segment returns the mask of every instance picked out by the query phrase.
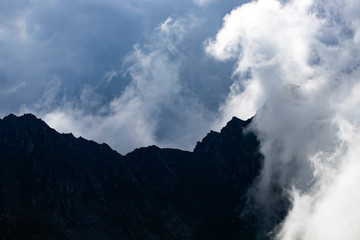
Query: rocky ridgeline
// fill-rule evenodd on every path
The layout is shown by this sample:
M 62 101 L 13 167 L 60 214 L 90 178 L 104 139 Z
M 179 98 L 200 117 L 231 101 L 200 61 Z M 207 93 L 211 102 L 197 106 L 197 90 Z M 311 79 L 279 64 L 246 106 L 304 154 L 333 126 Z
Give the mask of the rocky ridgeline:
M 212 131 L 190 152 L 173 149 L 161 149 L 155 146 L 137 149 L 123 157 L 105 144 L 100 144 L 80 138 L 76 138 L 71 134 L 60 134 L 46 125 L 47 124 L 29 113 L 20 117 L 9 115 L 0 121 L 0 239 L 73 239 L 170 240 L 174 239 L 197 240 L 253 239 L 258 235 L 256 218 L 249 208 L 249 198 L 247 193 L 259 174 L 261 167 L 262 157 L 259 151 L 259 143 L 253 133 L 244 130 L 251 122 L 234 118 L 218 133 Z

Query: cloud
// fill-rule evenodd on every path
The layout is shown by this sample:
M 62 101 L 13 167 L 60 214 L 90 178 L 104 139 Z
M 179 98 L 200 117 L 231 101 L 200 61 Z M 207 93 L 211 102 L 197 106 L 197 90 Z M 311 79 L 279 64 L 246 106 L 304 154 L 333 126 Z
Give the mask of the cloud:
M 203 41 L 211 34 L 215 34 L 221 23 L 222 16 L 233 7 L 233 0 L 215 1 L 205 8 L 195 7 L 193 0 L 179 1 L 161 1 L 157 0 L 135 1 L 96 0 L 76 1 L 29 1 L 15 0 L 1 2 L 0 19 L 0 102 L 0 111 L 4 116 L 11 112 L 20 114 L 26 111 L 31 111 L 52 122 L 58 131 L 71 132 L 99 141 L 105 141 L 122 152 L 131 150 L 131 147 L 153 144 L 191 149 L 210 128 L 210 123 L 218 113 L 218 107 L 228 94 L 231 83 L 232 62 L 218 63 L 203 53 Z M 134 129 L 135 135 L 131 138 L 131 130 L 126 134 L 124 129 L 131 125 L 130 129 Z M 126 123 L 133 121 L 136 126 Z M 152 94 L 144 88 L 152 89 Z M 155 68 L 164 73 L 155 72 Z M 56 120 L 65 117 L 64 121 Z
M 130 80 L 119 96 L 114 97 L 108 104 L 102 102 L 102 98 L 96 92 L 100 86 L 83 88 L 81 102 L 73 102 L 66 100 L 58 108 L 45 111 L 43 106 L 35 106 L 35 110 L 40 114 L 49 125 L 60 131 L 66 132 L 71 131 L 79 135 L 102 142 L 107 142 L 121 152 L 127 152 L 139 147 L 154 144 L 167 147 L 181 146 L 187 149 L 192 148 L 198 139 L 198 135 L 206 133 L 210 121 L 205 119 L 202 113 L 206 112 L 201 104 L 192 96 L 187 93 L 186 87 L 180 77 L 180 70 L 184 57 L 181 48 L 184 40 L 197 26 L 196 18 L 191 17 L 187 18 L 169 18 L 157 27 L 147 43 L 143 44 L 136 44 L 131 52 L 124 60 L 121 76 Z M 116 71 L 105 72 L 102 83 L 107 84 L 120 74 Z M 97 112 L 86 111 L 86 107 L 92 106 Z M 200 127 L 193 122 L 202 123 L 205 127 Z M 44 99 L 40 101 L 46 103 L 49 101 Z M 56 96 L 53 92 L 50 96 Z
M 360 211 L 358 211 L 357 204 L 360 199 L 359 191 L 355 190 L 359 187 L 360 168 L 358 159 L 359 133 L 359 129 L 343 119 L 337 119 L 337 123 L 339 127 L 339 135 L 343 140 L 342 144 L 335 153 L 329 155 L 322 153 L 313 157 L 311 160 L 315 166 L 315 176 L 320 178 L 317 185 L 310 191 L 305 193 L 301 193 L 294 191 L 292 195 L 294 204 L 294 207 L 288 216 L 278 237 L 280 239 L 295 239 L 302 235 L 302 239 L 336 239 L 340 238 L 353 239 L 358 239 L 360 232 L 356 225 L 360 217 Z
M 19 88 L 10 95 L 0 95 L 0 100 L 6 103 L 1 106 L 1 111 L 5 112 L 18 110 L 25 103 L 29 105 L 36 102 L 45 93 L 47 82 L 53 78 L 59 78 L 66 83 L 62 86 L 64 92 L 70 92 L 66 97 L 73 97 L 79 93 L 84 85 L 96 85 L 103 74 L 117 68 L 121 63 L 121 58 L 129 52 L 134 44 L 141 38 L 151 33 L 152 29 L 171 14 L 171 9 L 175 3 L 169 2 L 163 3 L 147 1 L 141 4 L 136 1 L 115 1 L 111 0 L 103 1 L 94 0 L 84 1 L 29 1 L 15 0 L 13 1 L 2 1 L 0 24 L 0 38 L 1 42 L 0 53 L 1 57 L 0 66 L 0 85 L 2 89 L 12 89 L 23 82 L 25 87 Z M 191 2 L 178 9 L 185 9 Z
M 360 216 L 357 211 L 348 211 L 345 206 L 354 206 L 360 200 L 356 191 L 357 187 L 355 179 L 360 179 L 360 174 L 356 157 L 358 142 L 357 133 L 360 125 L 357 107 L 360 102 L 358 89 L 360 85 L 359 78 L 359 16 L 355 13 L 359 8 L 359 4 L 354 1 L 342 2 L 334 0 L 330 1 L 295 0 L 283 2 L 275 0 L 259 0 L 240 6 L 224 17 L 223 26 L 215 37 L 206 41 L 206 52 L 221 61 L 237 60 L 233 74 L 234 82 L 227 100 L 220 108 L 225 119 L 233 113 L 243 118 L 251 117 L 257 112 L 253 126 L 261 141 L 261 150 L 265 157 L 265 164 L 258 187 L 257 200 L 265 207 L 268 218 L 272 218 L 273 210 L 281 199 L 272 198 L 271 186 L 277 185 L 289 192 L 292 199 L 292 208 L 277 236 L 278 239 L 358 239 L 360 234 L 356 228 L 348 228 L 360 220 Z
M 215 1 L 216 0 L 194 0 L 194 3 L 200 6 L 204 6 L 211 3 Z
M 224 17 L 224 21 L 223 28 L 220 30 L 215 39 L 209 39 L 205 51 L 220 60 L 237 59 L 238 61 L 234 74 L 239 75 L 241 79 L 246 80 L 246 77 L 251 77 L 251 81 L 245 81 L 245 85 L 249 85 L 242 98 L 238 93 L 244 88 L 243 81 L 237 81 L 233 84 L 231 97 L 228 101 L 229 105 L 237 105 L 239 109 L 246 109 L 246 111 L 242 110 L 241 117 L 246 119 L 254 115 L 257 110 L 265 101 L 267 92 L 262 91 L 261 87 L 281 88 L 285 82 L 298 84 L 310 77 L 312 73 L 312 69 L 307 66 L 309 48 L 306 44 L 307 38 L 315 33 L 317 23 L 314 23 L 304 10 L 308 7 L 310 1 L 302 1 L 301 4 L 289 3 L 289 6 L 283 6 L 279 1 L 267 1 L 251 2 L 235 9 L 229 14 Z M 275 81 L 270 81 L 273 79 L 278 79 Z M 227 111 L 225 106 L 224 112 Z M 278 15 L 280 11 L 282 15 Z

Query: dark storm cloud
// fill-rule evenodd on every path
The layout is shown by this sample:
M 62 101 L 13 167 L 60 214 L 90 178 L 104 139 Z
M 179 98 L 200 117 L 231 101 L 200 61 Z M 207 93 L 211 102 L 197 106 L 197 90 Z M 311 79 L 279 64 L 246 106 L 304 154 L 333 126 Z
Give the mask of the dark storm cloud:
M 2 96 L 2 100 L 11 99 L 11 103 L 2 106 L 4 111 L 18 106 L 25 103 L 29 104 L 41 96 L 53 78 L 61 79 L 64 84 L 64 88 L 75 89 L 98 80 L 107 69 L 119 64 L 120 58 L 142 34 L 143 23 L 138 19 L 143 19 L 143 11 L 125 3 L 118 7 L 116 2 L 76 1 L 31 1 L 21 6 L 12 0 L 13 10 L 8 13 L 1 26 L 2 44 L 1 50 L 2 60 L 0 67 L 1 71 L 1 84 L 6 93 L 10 89 L 14 89 L 13 86 L 22 85 L 17 91 Z
M 69 98 L 75 98 L 84 85 L 96 85 L 105 73 L 120 68 L 124 55 L 131 51 L 132 46 L 136 43 L 145 41 L 151 35 L 154 28 L 170 16 L 180 16 L 190 12 L 205 18 L 208 23 L 201 31 L 205 37 L 216 32 L 221 23 L 221 19 L 224 13 L 232 8 L 236 1 L 225 1 L 220 4 L 216 1 L 212 1 L 213 9 L 208 3 L 202 9 L 195 6 L 192 1 L 158 1 L 154 0 L 142 1 L 115 1 L 111 0 L 103 1 L 90 0 L 84 1 L 15 1 L 2 1 L 2 13 L 0 17 L 0 37 L 1 43 L 0 52 L 2 61 L 0 63 L 0 85 L 4 92 L 0 96 L 4 103 L 1 107 L 0 112 L 14 111 L 25 103 L 29 105 L 41 96 L 54 78 L 59 79 L 64 83 L 62 89 Z M 110 91 L 115 87 L 122 89 L 124 80 L 118 79 L 110 89 Z M 195 46 L 199 54 L 200 45 L 199 41 Z M 198 41 L 204 40 L 198 35 Z

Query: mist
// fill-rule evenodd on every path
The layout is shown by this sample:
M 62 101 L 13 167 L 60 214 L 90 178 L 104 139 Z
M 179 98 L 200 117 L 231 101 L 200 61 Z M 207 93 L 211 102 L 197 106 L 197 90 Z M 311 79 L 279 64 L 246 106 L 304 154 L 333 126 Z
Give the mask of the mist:
M 359 66 L 360 20 L 358 13 L 360 4 L 354 1 L 295 1 L 258 0 L 238 7 L 224 17 L 222 28 L 214 38 L 209 38 L 206 44 L 206 52 L 220 61 L 231 59 L 237 60 L 233 74 L 235 80 L 228 98 L 220 108 L 225 119 L 232 114 L 246 119 L 256 114 L 252 128 L 258 135 L 261 142 L 261 151 L 265 157 L 263 170 L 258 184 L 256 197 L 259 204 L 264 205 L 269 216 L 277 200 L 271 194 L 271 186 L 276 185 L 290 198 L 291 208 L 284 222 L 274 230 L 276 239 L 359 239 L 360 233 L 356 225 L 360 220 L 360 215 L 356 206 L 359 201 L 358 184 L 360 177 L 358 146 L 359 142 L 359 114 L 357 110 L 360 102 Z

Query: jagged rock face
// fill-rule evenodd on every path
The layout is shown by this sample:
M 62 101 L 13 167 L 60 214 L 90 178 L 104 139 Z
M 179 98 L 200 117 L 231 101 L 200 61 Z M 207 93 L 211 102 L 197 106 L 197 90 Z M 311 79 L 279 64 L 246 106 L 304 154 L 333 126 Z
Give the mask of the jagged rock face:
M 21 117 L 10 115 L 0 121 L 0 239 L 130 239 L 159 240 L 180 239 L 189 240 L 254 239 L 254 224 L 241 217 L 247 200 L 247 191 L 260 172 L 262 157 L 258 150 L 259 144 L 255 135 L 243 130 L 250 124 L 234 117 L 220 133 L 211 132 L 198 144 L 193 153 L 174 149 L 161 149 L 155 146 L 137 149 L 125 156 L 120 155 L 105 144 L 100 144 L 67 134 L 60 134 L 32 115 L 28 114 Z

